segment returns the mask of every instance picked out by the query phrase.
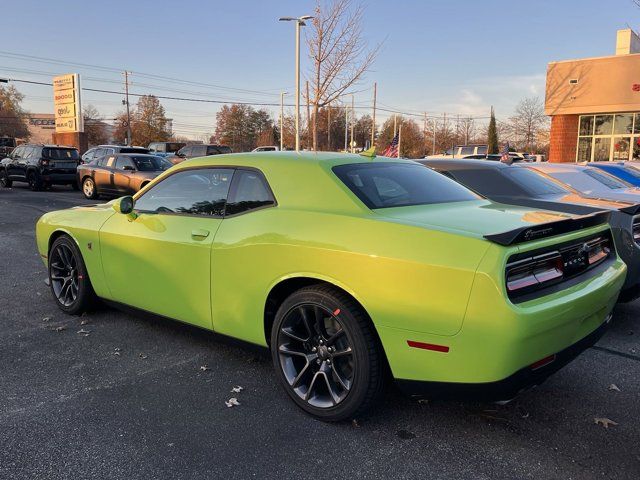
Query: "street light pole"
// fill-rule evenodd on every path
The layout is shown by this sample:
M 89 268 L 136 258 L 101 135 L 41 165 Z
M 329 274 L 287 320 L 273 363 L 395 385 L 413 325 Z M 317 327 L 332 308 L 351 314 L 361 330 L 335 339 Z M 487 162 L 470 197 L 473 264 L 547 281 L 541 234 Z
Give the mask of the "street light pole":
M 300 17 L 283 17 L 279 18 L 279 21 L 295 21 L 295 42 L 296 40 L 295 49 L 295 82 L 296 86 L 295 97 L 295 128 L 296 132 L 295 147 L 296 151 L 299 151 L 300 147 L 300 27 L 306 25 L 305 20 L 312 19 L 312 16 L 305 15 Z
M 284 151 L 284 99 L 284 95 L 288 93 L 284 91 L 282 91 L 280 97 L 281 97 L 280 106 L 280 151 Z

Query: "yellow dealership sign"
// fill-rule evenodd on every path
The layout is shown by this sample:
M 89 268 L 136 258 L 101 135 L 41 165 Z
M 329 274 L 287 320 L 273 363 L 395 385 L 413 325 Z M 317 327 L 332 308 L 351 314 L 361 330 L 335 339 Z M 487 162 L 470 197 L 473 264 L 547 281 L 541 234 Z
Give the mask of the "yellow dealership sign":
M 85 131 L 83 122 L 80 97 L 81 99 L 80 78 L 78 74 L 68 74 L 54 77 L 53 82 L 55 126 L 56 133 L 79 132 Z

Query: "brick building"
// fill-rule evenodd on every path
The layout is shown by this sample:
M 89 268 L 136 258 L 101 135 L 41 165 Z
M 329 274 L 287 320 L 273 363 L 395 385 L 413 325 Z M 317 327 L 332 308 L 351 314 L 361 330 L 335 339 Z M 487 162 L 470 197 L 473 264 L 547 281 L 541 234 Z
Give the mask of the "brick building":
M 617 31 L 616 54 L 612 56 L 555 62 L 548 64 L 546 86 L 545 113 L 551 117 L 550 145 L 548 159 L 553 162 L 640 160 L 640 38 L 630 29 Z

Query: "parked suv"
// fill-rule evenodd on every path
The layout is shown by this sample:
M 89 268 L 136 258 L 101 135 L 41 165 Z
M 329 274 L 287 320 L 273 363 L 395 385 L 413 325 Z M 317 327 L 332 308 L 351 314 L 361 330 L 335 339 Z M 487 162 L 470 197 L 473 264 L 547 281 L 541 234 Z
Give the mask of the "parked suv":
M 182 148 L 172 156 L 166 158 L 174 164 L 176 164 L 188 159 L 193 158 L 221 154 L 228 154 L 233 152 L 230 147 L 224 145 L 208 144 L 194 144 L 192 145 L 187 145 Z
M 82 155 L 82 163 L 88 163 L 95 159 L 105 156 L 121 153 L 129 153 L 148 154 L 150 150 L 144 147 L 134 146 L 108 145 L 100 145 L 90 149 Z
M 81 160 L 77 148 L 57 145 L 26 144 L 15 148 L 7 158 L 3 160 L 0 170 L 0 185 L 4 187 L 10 187 L 14 181 L 27 182 L 32 190 L 40 190 L 54 185 L 70 185 L 75 189 L 79 188 L 76 179 L 76 169 Z

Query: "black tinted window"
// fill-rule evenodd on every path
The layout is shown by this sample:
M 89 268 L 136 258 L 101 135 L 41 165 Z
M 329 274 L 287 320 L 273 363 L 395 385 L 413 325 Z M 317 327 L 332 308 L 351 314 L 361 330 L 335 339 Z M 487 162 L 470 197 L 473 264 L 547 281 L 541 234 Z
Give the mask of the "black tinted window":
M 115 164 L 115 168 L 119 170 L 124 170 L 126 166 L 127 167 L 135 168 L 132 160 L 130 157 L 122 156 L 118 156 Z
M 465 186 L 486 197 L 499 196 L 515 196 L 524 194 L 523 189 L 510 178 L 505 178 L 501 173 L 496 170 L 490 169 L 465 169 L 463 170 L 454 170 L 450 171 L 454 178 Z
M 163 213 L 182 213 L 215 216 L 223 216 L 225 205 L 233 173 L 233 169 L 193 169 L 179 172 L 166 178 L 143 194 L 136 202 L 136 209 L 141 211 Z
M 227 215 L 231 215 L 266 206 L 273 205 L 275 202 L 263 176 L 259 172 L 253 171 L 239 170 L 235 172 L 234 183 L 234 191 L 227 204 L 225 212 Z
M 51 148 L 44 148 L 42 154 L 43 157 L 45 158 L 57 160 L 79 160 L 79 155 L 77 149 Z
M 459 184 L 423 166 L 410 163 L 364 163 L 345 165 L 333 167 L 334 172 L 364 204 L 373 209 L 379 208 L 477 200 L 477 196 Z
M 505 175 L 524 188 L 530 195 L 543 197 L 544 196 L 563 194 L 569 193 L 569 190 L 566 189 L 555 183 L 551 180 L 531 170 L 517 167 L 512 167 L 508 169 L 503 169 Z
M 119 153 L 134 153 L 145 154 L 149 152 L 149 150 L 145 148 L 137 147 L 139 148 L 133 147 L 122 147 L 124 148 L 120 148 Z
M 161 171 L 169 168 L 173 165 L 162 158 L 153 156 L 131 156 L 132 159 L 136 167 L 139 171 Z

